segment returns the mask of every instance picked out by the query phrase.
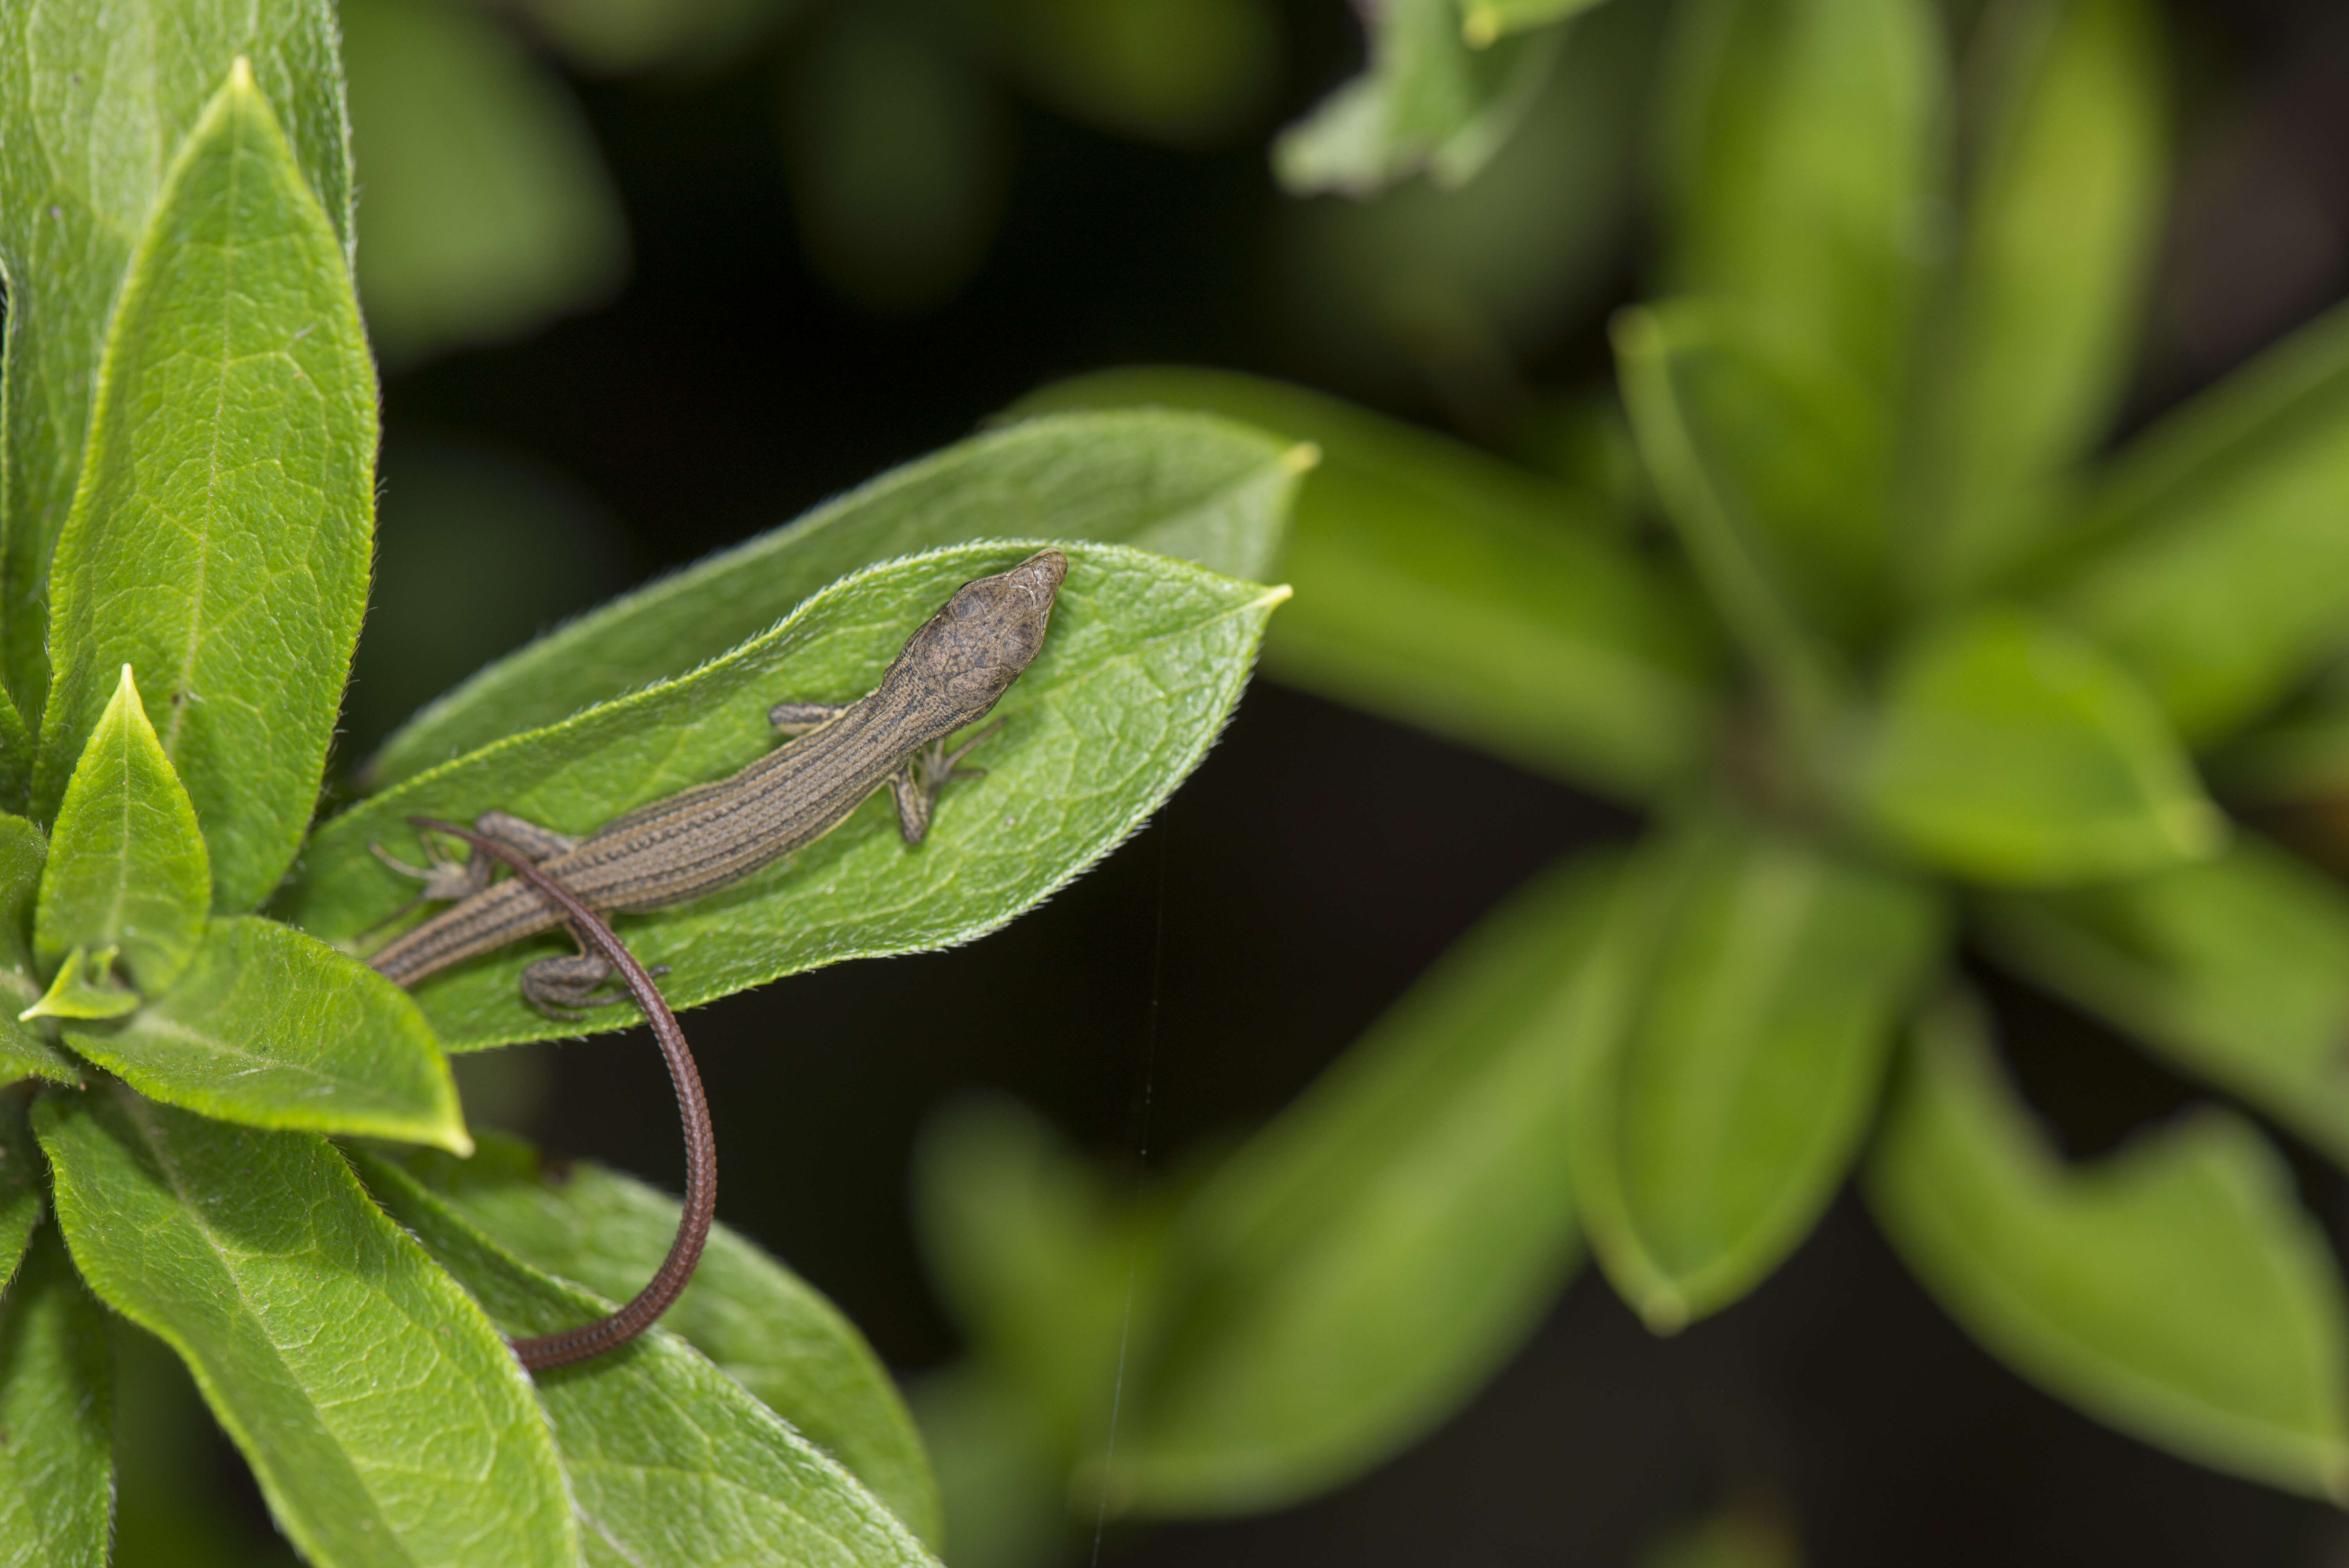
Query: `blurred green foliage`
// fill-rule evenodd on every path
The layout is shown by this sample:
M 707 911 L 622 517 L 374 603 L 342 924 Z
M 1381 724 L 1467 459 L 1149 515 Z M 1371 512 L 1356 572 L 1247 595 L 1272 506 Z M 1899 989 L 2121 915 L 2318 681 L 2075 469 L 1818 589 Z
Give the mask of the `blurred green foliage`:
M 1654 103 L 1656 299 L 1614 322 L 1619 390 L 1646 480 L 1629 483 L 1597 417 L 1563 440 L 1453 401 L 1463 424 L 1564 477 L 1539 476 L 1299 388 L 1205 370 L 1115 370 L 1047 387 L 1016 411 L 1154 406 L 1218 410 L 1323 446 L 1284 567 L 1299 600 L 1267 650 L 1277 676 L 1650 807 L 1643 846 L 1567 866 L 1475 930 L 1301 1099 L 1231 1152 L 1117 1197 L 1043 1130 L 999 1106 L 940 1119 L 919 1165 L 934 1256 L 972 1356 L 932 1385 L 942 1474 L 987 1477 L 975 1563 L 1052 1561 L 1044 1515 L 1190 1518 L 1278 1507 L 1350 1479 L 1433 1426 L 1521 1340 L 1584 1236 L 1609 1283 L 1661 1333 L 1735 1304 L 1795 1247 L 1848 1175 L 1920 1281 L 1993 1356 L 2097 1418 L 2202 1465 L 2349 1501 L 2349 1287 L 2266 1130 L 2231 1110 L 2200 1111 L 2083 1165 L 2059 1159 L 2003 1075 L 1988 1018 L 1952 963 L 1958 936 L 2340 1161 L 2349 1105 L 2348 889 L 2227 816 L 2204 772 L 2274 808 L 2349 799 L 2349 438 L 2343 323 L 2320 321 L 2103 457 L 2127 388 L 2168 177 L 2169 53 L 2147 0 L 1998 0 L 1953 18 L 1929 0 L 1687 0 L 1673 8 Z M 1568 157 L 1528 67 L 1431 0 L 1374 13 L 1369 70 L 1285 136 L 1276 161 L 1293 188 L 1371 191 L 1422 171 L 1431 183 L 1330 218 L 1330 229 L 1456 212 L 1469 251 L 1481 186 L 1505 226 L 1514 158 Z M 1792 1563 L 1783 1524 L 1731 1516 L 1654 1551 L 1657 1563 Z M 1454 264 L 1451 364 L 1516 362 L 1507 310 Z M 1517 36 L 1563 82 L 1630 6 Z M 1440 278 L 1445 252 L 1368 241 L 1315 263 L 1352 288 L 1339 257 Z M 985 1472 L 968 1449 L 1015 1432 L 1019 1465 Z M 986 1185 L 1011 1145 L 1026 1176 Z M 1506 1222 L 1485 1199 L 1509 1168 Z

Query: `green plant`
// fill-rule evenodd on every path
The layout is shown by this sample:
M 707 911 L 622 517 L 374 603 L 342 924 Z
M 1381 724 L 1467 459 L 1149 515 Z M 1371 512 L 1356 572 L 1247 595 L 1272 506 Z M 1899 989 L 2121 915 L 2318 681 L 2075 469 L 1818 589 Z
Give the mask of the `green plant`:
M 612 604 L 484 672 L 419 715 L 377 758 L 355 806 L 312 824 L 367 585 L 377 433 L 375 377 L 351 278 L 351 186 L 333 13 L 319 0 L 153 0 L 99 30 L 46 6 L 0 7 L 0 253 L 8 281 L 0 533 L 0 1562 L 98 1564 L 109 1553 L 111 1308 L 183 1359 L 295 1546 L 316 1563 L 926 1563 L 939 1523 L 929 1469 L 893 1386 L 852 1326 L 777 1262 L 725 1233 L 665 1330 L 596 1362 L 531 1381 L 502 1340 L 597 1313 L 659 1256 L 677 1212 L 669 1199 L 593 1168 L 559 1179 L 516 1144 L 472 1152 L 445 1054 L 570 1032 L 516 1005 L 512 960 L 403 994 L 339 946 L 384 923 L 408 897 L 367 846 L 415 851 L 409 813 L 472 815 L 496 803 L 581 830 L 761 753 L 762 709 L 782 691 L 840 697 L 866 688 L 898 641 L 957 584 L 1054 538 L 1072 561 L 1049 647 L 1007 702 L 987 786 L 950 800 L 918 855 L 885 850 L 876 807 L 799 859 L 707 902 L 629 923 L 629 939 L 693 1002 L 821 964 L 977 937 L 1047 895 L 1129 833 L 1197 762 L 1238 696 L 1278 591 L 1259 586 L 1309 452 L 1213 417 L 1081 414 L 976 438 L 878 480 L 806 519 Z
M 1049 1557 L 1071 1483 L 1081 1516 L 1183 1517 L 1276 1507 L 1351 1478 L 1429 1429 L 1500 1365 L 1586 1253 L 1658 1333 L 1732 1306 L 1798 1245 L 1848 1174 L 1917 1277 L 1992 1353 L 2081 1410 L 2192 1460 L 2306 1493 L 2349 1501 L 2349 1297 L 2269 1132 L 2234 1109 L 2204 1109 L 2087 1166 L 2057 1159 L 2000 1068 L 1957 940 L 2080 1007 L 2337 1162 L 2349 1159 L 2349 892 L 2214 804 L 2205 774 L 2265 800 L 2340 795 L 2349 777 L 2341 657 L 2349 646 L 2349 319 L 2323 319 L 2105 456 L 2125 388 L 2167 171 L 2164 49 L 2154 8 L 2137 0 L 1997 0 L 1971 30 L 1961 96 L 1943 10 L 1928 0 L 1692 0 L 1679 9 L 1659 125 L 1661 303 L 1622 312 L 1612 328 L 1621 399 L 1667 531 L 1649 539 L 1621 485 L 1562 483 L 1299 389 L 1206 370 L 1117 370 L 1049 387 L 1017 411 L 1143 406 L 1215 410 L 1321 446 L 1282 568 L 1299 593 L 1266 649 L 1274 676 L 1651 809 L 1646 842 L 1559 868 L 1494 913 L 1299 1101 L 1227 1157 L 1128 1204 L 1014 1107 L 971 1106 L 934 1130 L 920 1181 L 936 1273 L 974 1348 L 921 1399 L 969 1563 Z M 1463 49 L 1429 5 L 1388 7 L 1367 95 L 1413 46 Z

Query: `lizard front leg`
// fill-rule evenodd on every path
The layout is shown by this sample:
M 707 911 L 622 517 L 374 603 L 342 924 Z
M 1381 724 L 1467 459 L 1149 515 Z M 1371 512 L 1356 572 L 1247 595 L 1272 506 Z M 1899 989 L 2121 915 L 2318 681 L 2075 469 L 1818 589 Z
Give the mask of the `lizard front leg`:
M 919 845 L 926 835 L 938 797 L 948 782 L 984 777 L 987 769 L 959 767 L 962 758 L 1001 728 L 1003 721 L 999 719 L 949 754 L 943 740 L 931 744 L 889 779 L 903 837 L 908 845 Z

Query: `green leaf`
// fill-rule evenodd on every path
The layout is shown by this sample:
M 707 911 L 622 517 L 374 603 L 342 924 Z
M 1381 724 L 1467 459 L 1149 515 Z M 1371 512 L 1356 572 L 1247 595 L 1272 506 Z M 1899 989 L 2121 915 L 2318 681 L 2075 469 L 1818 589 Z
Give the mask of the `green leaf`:
M 1158 1350 L 1129 1381 L 1130 1414 L 1116 1435 L 1114 1491 L 1142 1513 L 1247 1512 L 1299 1501 L 1361 1472 L 1414 1440 L 1459 1407 L 1524 1342 L 1582 1257 L 1575 1212 L 1560 1154 L 1569 1136 L 1568 1041 L 1579 987 L 1618 875 L 1614 856 L 1579 861 L 1548 873 L 1465 936 L 1321 1079 L 1214 1172 L 1175 1215 L 1168 1243 L 1168 1295 L 1179 1290 Z
M 1594 1251 L 1618 1290 L 1657 1333 L 1671 1333 L 1737 1300 L 1770 1274 L 1810 1232 L 1847 1171 L 1875 1108 L 1901 1016 L 1941 949 L 1943 915 L 1930 888 L 1844 861 L 1801 841 L 1715 819 L 1682 830 L 1640 862 L 1613 912 L 1581 1028 L 1573 1036 L 1569 1126 L 1560 1140 Z
M 2144 690 L 2098 650 L 2059 626 L 2016 608 L 1987 608 L 1928 628 L 1899 656 L 1856 782 L 1862 806 L 1887 838 L 1921 859 L 1961 876 L 1985 882 L 2055 885 L 2137 873 L 2215 854 L 2225 841 L 2226 821 L 2204 793 L 2182 749 Z
M 111 1445 L 112 1361 L 104 1315 L 82 1288 L 53 1231 L 37 1235 L 0 1305 L 0 1428 L 8 1439 L 0 1448 L 0 1563 L 9 1568 L 103 1568 L 108 1562 L 114 1482 Z M 8 1158 L 34 1157 L 30 1140 L 9 1139 Z
M 542 1375 L 536 1387 L 580 1520 L 586 1563 L 596 1568 L 702 1568 L 710 1563 L 792 1565 L 795 1568 L 934 1568 L 933 1561 L 887 1509 L 836 1463 L 697 1352 L 657 1328 L 615 1352 Z M 364 1153 L 357 1156 L 376 1192 L 508 1332 L 519 1337 L 574 1326 L 613 1310 L 610 1303 L 533 1269 L 509 1254 L 396 1164 Z
M 1599 5 L 1603 0 L 1458 0 L 1463 37 L 1474 47 L 1484 48 L 1509 36 L 1566 19 Z
M 248 1126 L 383 1138 L 427 1143 L 464 1154 L 472 1150 L 449 1068 L 429 1026 L 409 995 L 358 961 L 298 931 L 260 917 L 234 916 L 213 921 L 187 973 L 173 988 L 116 1024 L 67 1024 L 67 1044 L 150 1098 Z
M 286 869 L 311 816 L 364 603 L 370 543 L 377 392 L 341 242 L 248 67 L 239 63 L 181 149 L 140 242 L 109 332 L 92 420 L 88 469 L 54 559 L 49 651 L 55 663 L 34 793 L 45 812 L 53 808 L 125 665 L 140 669 L 159 703 L 160 741 L 192 800 L 211 851 L 214 907 L 231 913 L 256 905 Z
M 994 58 L 1039 105 L 1113 133 L 1185 150 L 1206 150 L 1255 132 L 1280 91 L 1282 39 L 1278 9 L 1261 0 L 995 0 L 976 9 L 987 17 Z
M 41 830 L 23 819 L 0 813 L 0 1083 L 34 1076 L 78 1087 L 82 1078 L 77 1062 L 53 1043 L 45 1032 L 18 1018 L 22 1007 L 37 1003 L 45 994 L 31 951 L 32 917 L 47 848 Z
M 1660 490 L 1700 563 L 1709 572 L 1736 573 L 1714 596 L 1748 617 L 1790 618 L 1850 645 L 1868 643 L 1881 631 L 1893 605 L 1887 591 L 1891 543 L 1887 502 L 1894 437 L 1882 401 L 1844 365 L 1772 335 L 1750 310 L 1723 300 L 1684 300 L 1627 317 L 1617 332 L 1628 405 Z M 1723 527 L 1739 549 L 1729 556 L 1711 535 Z M 1765 595 L 1764 605 L 1746 606 L 1754 594 Z
M 2199 744 L 2225 737 L 2270 707 L 2322 661 L 2349 645 L 2349 308 L 2341 309 L 2304 329 L 2165 419 L 2127 449 L 2093 500 L 2081 531 L 2086 544 L 2104 546 L 2075 567 L 2057 601 L 2061 610 L 2135 669 L 2189 739 Z
M 21 1264 L 43 1211 L 47 1190 L 41 1158 L 26 1117 L 33 1088 L 27 1085 L 0 1090 L 0 1289 L 5 1289 Z
M 1567 28 L 1562 24 L 1513 36 L 1479 49 L 1469 43 L 1455 0 L 1391 0 L 1361 15 L 1368 34 L 1369 68 L 1331 94 L 1278 137 L 1271 152 L 1275 174 L 1292 195 L 1334 191 L 1362 198 L 1423 171 L 1439 187 L 1455 187 L 1472 180 L 1514 132 L 1552 71 Z
M 2134 879 L 2050 893 L 2011 893 L 1981 900 L 1981 932 L 1992 951 L 2009 966 L 2118 1026 L 2179 1063 L 2244 1099 L 2349 1164 L 2349 897 L 2336 881 L 2255 835 L 2238 831 L 2223 858 Z
M 1611 329 L 1623 395 L 1640 449 L 1664 507 L 1727 624 L 1764 672 L 1777 707 L 1805 727 L 1816 729 L 1837 703 L 1838 665 L 1831 651 L 1798 614 L 1786 567 L 1766 546 L 1767 533 L 1754 513 L 1753 500 L 1769 498 L 1765 481 L 1757 498 L 1740 482 L 1761 478 L 1757 473 L 1740 475 L 1722 461 L 1744 454 L 1714 449 L 1699 421 L 1713 405 L 1754 388 L 1733 376 L 1725 386 L 1703 374 L 1712 356 L 1693 349 L 1690 312 L 1661 313 L 1634 306 L 1618 314 Z M 1794 420 L 1816 446 L 1828 428 L 1799 414 Z M 1848 532 L 1831 524 L 1824 531 L 1797 524 L 1798 532 Z M 1734 428 L 1740 415 L 1725 408 L 1722 424 Z
M 2323 803 L 2349 792 L 2349 665 L 2335 665 L 2279 717 L 2220 749 L 2206 764 L 2218 789 L 2231 800 L 2259 806 Z
M 1066 1465 L 1077 1454 L 1102 1450 L 1117 1404 L 1121 1346 L 1147 1339 L 1154 1326 L 1160 1216 L 1142 1212 L 1085 1162 L 1037 1115 L 1005 1097 L 992 1095 L 951 1104 L 925 1125 L 916 1149 L 912 1181 L 914 1217 L 933 1282 L 979 1357 L 1032 1413 L 1055 1451 L 1060 1491 L 1071 1495 Z
M 34 957 L 43 969 L 56 965 L 75 948 L 119 949 L 132 981 L 148 995 L 161 995 L 182 975 L 203 934 L 212 883 L 207 850 L 192 805 L 141 706 L 130 666 L 125 665 L 116 689 L 73 769 L 57 811 L 34 915 Z
M 21 812 L 28 808 L 36 745 L 18 709 L 4 687 L 0 687 L 0 810 Z M 5 390 L 0 388 L 0 423 L 5 423 Z M 5 658 L 5 636 L 0 634 L 0 658 Z
M 1906 1262 L 1962 1326 L 2017 1371 L 2097 1418 L 2196 1462 L 2303 1492 L 2349 1499 L 2349 1347 L 2344 1347 L 2344 1284 L 2320 1226 L 2296 1204 L 2291 1172 L 2261 1135 L 2235 1116 L 2211 1111 L 2149 1133 L 2096 1166 L 2067 1168 L 2051 1153 L 1999 1073 L 1972 1011 L 1953 1006 L 1927 1022 L 1893 1102 L 1867 1181 L 1871 1207 Z
M 299 167 L 344 242 L 350 234 L 351 191 L 333 5 L 325 0 L 123 0 L 108 7 L 101 24 L 84 6 L 14 5 L 0 19 L 0 119 L 11 131 L 0 147 L 0 263 L 8 293 L 0 493 L 0 672 L 21 713 L 38 717 L 48 676 L 47 583 L 50 556 L 75 498 L 110 312 L 173 155 L 238 57 L 249 57 L 262 88 L 283 113 Z
M 83 1094 L 47 1092 L 33 1119 L 54 1174 L 57 1216 L 82 1276 L 109 1306 L 168 1342 L 190 1367 L 212 1411 L 249 1460 L 278 1525 L 313 1563 L 396 1568 L 571 1567 L 580 1549 L 548 1425 L 518 1364 L 471 1300 L 372 1203 L 336 1150 L 315 1136 L 234 1128 L 108 1088 Z
M 963 1361 L 920 1377 L 909 1391 L 937 1477 L 952 1533 L 955 1568 L 1029 1568 L 1056 1560 L 1071 1526 L 1067 1459 L 1019 1382 L 989 1367 Z
M 1923 469 L 1910 488 L 1931 513 L 1920 522 L 1926 587 L 1948 596 L 1980 584 L 2033 543 L 2079 462 L 2095 449 L 2126 390 L 2156 248 L 2169 168 L 2159 17 L 2144 0 L 2044 0 L 2000 8 L 1984 29 L 1991 108 L 1931 377 L 1926 381 Z
M 918 1436 L 890 1375 L 853 1325 L 822 1295 L 738 1233 L 715 1225 L 692 1281 L 660 1321 L 849 1470 L 927 1542 L 939 1539 L 939 1496 Z M 620 1173 L 585 1161 L 551 1170 L 529 1146 L 492 1136 L 470 1161 L 419 1153 L 403 1161 L 406 1171 L 498 1245 L 531 1266 L 615 1299 L 627 1299 L 654 1275 L 678 1228 L 678 1202 Z
M 95 952 L 77 946 L 62 961 L 49 988 L 37 1003 L 17 1015 L 20 1023 L 37 1018 L 80 1019 L 105 1019 L 119 1017 L 136 1010 L 142 999 L 136 991 L 114 982 L 111 972 L 119 950 L 111 945 Z
M 703 900 L 621 922 L 626 941 L 646 964 L 672 966 L 663 992 L 679 1008 L 823 964 L 972 941 L 1051 893 L 1133 830 L 1201 758 L 1241 693 L 1267 617 L 1286 593 L 1119 546 L 1070 544 L 1071 565 L 1042 653 L 996 708 L 1006 727 L 985 745 L 986 778 L 947 790 L 928 840 L 916 850 L 901 841 L 885 794 L 817 844 Z M 369 851 L 375 842 L 413 861 L 422 857 L 409 816 L 466 820 L 494 807 L 564 831 L 584 833 L 639 805 L 733 772 L 774 746 L 765 712 L 777 700 L 847 701 L 869 690 L 905 641 L 961 583 L 1023 559 L 1035 544 L 972 543 L 895 562 L 850 577 L 804 603 L 784 624 L 689 675 L 501 743 L 377 796 L 319 830 L 288 905 L 289 919 L 336 940 L 378 926 L 414 892 Z M 520 971 L 549 950 L 533 941 L 423 980 L 417 997 L 444 1043 L 456 1051 L 576 1032 L 524 1004 L 516 989 Z M 626 1026 L 633 1013 L 616 1007 L 610 1026 Z
M 1317 443 L 1323 456 L 1300 494 L 1283 573 L 1299 590 L 1268 640 L 1268 671 L 1285 682 L 1495 751 L 1522 764 L 1629 797 L 1649 796 L 1690 771 L 1711 741 L 1720 662 L 1715 637 L 1695 596 L 1623 546 L 1590 499 L 1446 439 L 1299 388 L 1222 372 L 1150 368 L 1085 376 L 1035 393 L 1014 411 L 1135 404 L 1206 408 Z
M 618 283 L 628 263 L 625 222 L 585 119 L 560 77 L 523 50 L 506 26 L 476 8 L 442 0 L 343 0 L 338 8 L 349 69 L 351 110 L 365 194 L 359 215 L 358 271 L 369 331 L 387 359 L 410 358 L 459 344 L 498 340 L 604 298 Z
M 983 435 L 885 474 L 796 521 L 614 601 L 494 664 L 421 713 L 387 743 L 367 769 L 370 787 L 385 787 L 519 731 L 552 724 L 652 683 L 682 676 L 766 632 L 832 582 L 868 565 L 938 546 L 989 538 L 1036 537 L 1123 543 L 1194 562 L 1231 576 L 1263 579 L 1277 558 L 1290 500 L 1310 456 L 1254 429 L 1196 415 L 1152 411 L 1071 415 Z
M 1844 364 L 1880 396 L 1899 387 L 1940 210 L 1938 134 L 1947 95 L 1940 15 L 1930 0 L 1706 0 L 1682 8 L 1677 64 L 1667 78 L 1662 139 L 1670 292 L 1729 295 L 1754 313 L 1775 336 Z

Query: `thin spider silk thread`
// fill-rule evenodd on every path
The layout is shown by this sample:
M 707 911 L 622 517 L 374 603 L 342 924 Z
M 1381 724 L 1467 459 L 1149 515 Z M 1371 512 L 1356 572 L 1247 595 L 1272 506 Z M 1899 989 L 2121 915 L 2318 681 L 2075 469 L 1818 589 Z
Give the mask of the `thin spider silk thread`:
M 1171 836 L 1171 803 L 1159 815 L 1155 919 L 1141 1088 L 1134 1129 L 1137 1159 L 1133 1181 L 1134 1209 L 1138 1212 L 1146 1170 L 1148 1131 L 1153 1096 L 1155 1052 L 1160 1024 L 1164 957 L 1167 843 Z M 1099 1568 L 1110 1500 L 1115 1439 L 1120 1413 L 1142 1239 L 1137 1229 L 1130 1243 L 1127 1277 L 1111 1409 L 1106 1433 L 1090 1568 Z

